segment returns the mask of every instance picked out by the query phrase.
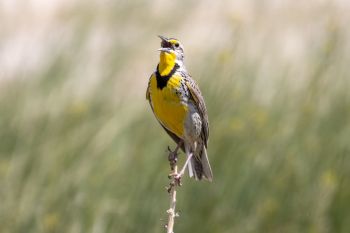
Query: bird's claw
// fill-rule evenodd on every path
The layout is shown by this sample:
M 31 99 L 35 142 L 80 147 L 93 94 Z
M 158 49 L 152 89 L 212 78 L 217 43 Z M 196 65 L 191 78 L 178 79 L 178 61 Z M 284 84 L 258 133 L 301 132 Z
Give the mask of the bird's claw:
M 176 174 L 174 177 L 174 181 L 177 186 L 182 186 L 181 179 L 182 176 L 180 174 Z
M 168 178 L 171 179 L 172 179 L 172 178 L 177 176 L 177 173 L 173 172 L 169 174 L 168 173 Z

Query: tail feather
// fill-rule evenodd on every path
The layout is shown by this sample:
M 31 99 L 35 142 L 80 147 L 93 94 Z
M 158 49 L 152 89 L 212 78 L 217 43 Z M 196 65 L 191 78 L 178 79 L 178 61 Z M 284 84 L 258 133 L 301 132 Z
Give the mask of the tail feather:
M 189 176 L 191 179 L 194 175 L 195 177 L 196 180 L 198 178 L 196 177 L 194 172 L 192 159 L 194 158 L 192 158 L 189 162 L 188 165 Z
M 207 153 L 205 146 L 203 146 L 203 149 L 201 157 L 201 162 L 203 170 L 203 176 L 211 182 L 213 180 L 213 176 L 211 167 L 209 161 Z
M 198 154 L 196 153 L 195 154 L 192 158 L 188 166 L 190 175 L 190 177 L 194 176 L 196 180 L 200 180 L 204 178 L 211 182 L 213 180 L 213 176 L 206 149 L 204 145 L 203 145 L 195 152 L 199 152 Z M 191 175 L 192 172 L 192 176 Z

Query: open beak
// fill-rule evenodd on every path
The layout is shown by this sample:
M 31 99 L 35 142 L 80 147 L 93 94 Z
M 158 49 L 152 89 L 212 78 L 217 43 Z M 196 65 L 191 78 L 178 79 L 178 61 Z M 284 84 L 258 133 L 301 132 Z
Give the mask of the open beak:
M 161 43 L 161 48 L 158 49 L 158 51 L 170 53 L 172 49 L 171 48 L 171 43 L 168 42 L 168 38 L 164 37 L 165 36 L 158 35 L 158 37 L 162 40 Z

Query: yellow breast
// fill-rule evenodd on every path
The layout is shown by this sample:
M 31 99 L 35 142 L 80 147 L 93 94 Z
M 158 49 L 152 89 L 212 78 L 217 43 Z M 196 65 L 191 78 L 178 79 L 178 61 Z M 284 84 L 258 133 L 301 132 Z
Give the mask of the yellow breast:
M 161 89 L 157 88 L 157 83 L 156 76 L 152 75 L 150 82 L 150 95 L 152 103 L 154 113 L 157 118 L 162 124 L 165 127 L 170 131 L 175 134 L 179 137 L 182 138 L 184 130 L 184 124 L 185 118 L 187 114 L 187 106 L 182 103 L 176 92 L 180 85 L 181 77 L 179 76 L 174 76 L 170 78 L 165 87 Z

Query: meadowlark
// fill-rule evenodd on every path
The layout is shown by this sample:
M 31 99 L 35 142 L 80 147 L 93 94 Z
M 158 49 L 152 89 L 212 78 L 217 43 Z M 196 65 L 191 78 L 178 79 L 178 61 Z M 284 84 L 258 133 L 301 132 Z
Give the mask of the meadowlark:
M 209 125 L 207 112 L 204 100 L 198 86 L 188 73 L 184 64 L 184 48 L 178 39 L 168 38 L 159 35 L 161 40 L 160 59 L 155 71 L 150 77 L 146 93 L 146 98 L 149 102 L 155 116 L 161 125 L 169 135 L 177 144 L 176 152 L 179 147 L 186 153 L 187 159 L 183 169 L 179 174 L 182 175 L 187 165 L 189 171 L 189 175 L 197 180 L 205 179 L 212 181 L 213 177 L 207 154 L 207 146 L 209 135 Z

